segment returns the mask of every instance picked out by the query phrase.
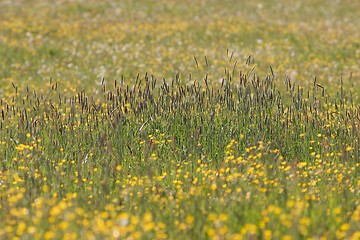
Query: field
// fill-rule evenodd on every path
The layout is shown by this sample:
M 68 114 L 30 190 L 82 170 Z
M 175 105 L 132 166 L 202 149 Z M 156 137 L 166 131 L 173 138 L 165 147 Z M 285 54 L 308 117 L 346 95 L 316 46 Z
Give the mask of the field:
M 0 239 L 337 239 L 360 239 L 360 104 L 359 93 L 360 71 L 360 2 L 347 0 L 265 1 L 205 0 L 96 1 L 68 0 L 55 1 L 43 0 L 0 1 Z

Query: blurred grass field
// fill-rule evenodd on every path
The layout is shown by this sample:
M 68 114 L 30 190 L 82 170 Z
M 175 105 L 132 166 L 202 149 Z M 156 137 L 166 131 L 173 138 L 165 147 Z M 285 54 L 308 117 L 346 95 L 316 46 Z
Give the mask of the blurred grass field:
M 339 1 L 237 1 L 231 0 L 183 1 L 94 1 L 0 0 L 0 239 L 360 239 L 360 165 L 359 161 L 360 111 L 359 105 L 360 57 L 360 1 Z
M 66 85 L 71 82 L 68 88 L 91 89 L 104 76 L 110 80 L 120 79 L 123 74 L 127 82 L 132 83 L 138 73 L 148 72 L 160 78 L 171 78 L 177 73 L 184 75 L 193 74 L 200 79 L 204 73 L 196 69 L 193 57 L 198 57 L 201 70 L 209 72 L 215 82 L 222 77 L 220 69 L 228 66 L 226 52 L 234 52 L 234 58 L 243 64 L 250 53 L 254 57 L 258 73 L 268 73 L 271 65 L 282 83 L 287 76 L 305 86 L 310 85 L 316 75 L 325 86 L 330 86 L 338 82 L 340 76 L 347 80 L 352 72 L 352 82 L 359 81 L 360 38 L 359 27 L 360 3 L 356 1 L 307 1 L 295 3 L 287 0 L 275 1 L 217 1 L 85 1 L 1 1 L 1 18 L 1 83 L 4 88 L 9 87 L 9 82 L 27 85 L 42 86 L 50 77 Z M 204 55 L 209 60 L 209 69 L 204 69 Z M 350 86 L 350 81 L 344 81 Z

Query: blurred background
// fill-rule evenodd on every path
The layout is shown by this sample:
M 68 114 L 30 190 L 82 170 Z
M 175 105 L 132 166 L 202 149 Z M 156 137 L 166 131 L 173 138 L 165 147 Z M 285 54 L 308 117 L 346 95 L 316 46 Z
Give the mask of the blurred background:
M 269 65 L 274 70 L 277 81 L 284 83 L 286 76 L 305 87 L 311 85 L 315 76 L 325 88 L 337 86 L 340 78 L 343 77 L 344 85 L 356 89 L 356 85 L 360 80 L 360 1 L 311 0 L 297 1 L 284 0 L 270 1 L 245 1 L 225 0 L 189 1 L 156 0 L 88 1 L 76 0 L 50 1 L 42 0 L 22 1 L 0 1 L 0 94 L 4 96 L 12 89 L 12 82 L 17 86 L 38 88 L 49 84 L 49 78 L 59 82 L 65 92 L 75 92 L 82 89 L 94 92 L 104 77 L 106 82 L 123 79 L 126 83 L 131 84 L 138 74 L 143 75 L 147 72 L 158 78 L 165 78 L 170 80 L 177 74 L 186 82 L 192 74 L 192 79 L 202 79 L 207 72 L 211 83 L 218 84 L 226 68 L 232 70 L 235 64 L 236 71 L 253 69 L 262 79 L 270 72 Z M 244 65 L 250 54 L 251 61 Z M 194 56 L 198 63 L 197 67 Z

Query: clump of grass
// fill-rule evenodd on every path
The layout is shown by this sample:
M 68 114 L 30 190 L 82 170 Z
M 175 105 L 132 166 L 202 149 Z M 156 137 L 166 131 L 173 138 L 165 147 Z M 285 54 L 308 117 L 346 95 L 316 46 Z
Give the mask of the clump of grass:
M 359 184 L 358 177 L 359 171 L 358 154 L 359 112 L 350 93 L 345 92 L 340 81 L 339 92 L 332 97 L 315 78 L 312 90 L 306 90 L 288 79 L 284 82 L 288 91 L 280 92 L 277 87 L 273 70 L 264 77 L 258 76 L 250 65 L 249 71 L 238 71 L 235 63 L 233 71 L 226 69 L 220 85 L 214 85 L 210 74 L 196 80 L 182 79 L 179 74 L 170 79 L 159 80 L 148 74 L 136 78 L 132 86 L 124 84 L 124 80 L 114 82 L 110 87 L 103 78 L 97 94 L 89 94 L 83 90 L 74 95 L 63 93 L 61 84 L 50 80 L 48 91 L 34 91 L 28 88 L 20 89 L 13 83 L 13 94 L 1 100 L 0 140 L 1 156 L 1 195 L 0 215 L 2 219 L 0 237 L 5 238 L 117 238 L 235 238 L 261 238 L 268 239 L 285 237 L 298 238 L 314 237 L 337 238 L 356 238 L 359 234 L 360 209 L 358 205 Z

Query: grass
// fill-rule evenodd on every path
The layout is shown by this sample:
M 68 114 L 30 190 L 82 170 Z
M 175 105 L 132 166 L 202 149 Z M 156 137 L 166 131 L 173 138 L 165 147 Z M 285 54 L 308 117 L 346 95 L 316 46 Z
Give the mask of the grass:
M 68 1 L 55 5 L 49 1 L 20 1 L 16 4 L 1 3 L 0 50 L 4 57 L 0 59 L 0 150 L 0 239 L 304 239 L 311 238 L 334 239 L 360 239 L 359 172 L 359 116 L 357 85 L 359 79 L 358 20 L 359 4 L 349 1 L 345 5 L 335 1 L 310 1 L 306 4 L 294 4 L 289 1 L 236 4 L 232 1 L 214 1 L 209 2 L 171 1 L 102 1 Z

